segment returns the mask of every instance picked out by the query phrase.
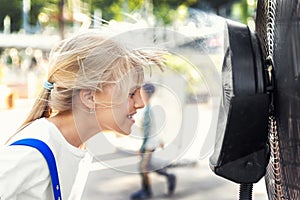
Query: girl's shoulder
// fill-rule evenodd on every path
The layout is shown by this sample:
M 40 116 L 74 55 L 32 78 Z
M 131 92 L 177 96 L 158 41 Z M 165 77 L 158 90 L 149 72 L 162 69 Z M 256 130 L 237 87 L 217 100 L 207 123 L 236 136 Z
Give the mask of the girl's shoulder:
M 8 144 L 10 144 L 15 141 L 26 138 L 33 138 L 41 140 L 47 143 L 51 135 L 56 135 L 52 133 L 57 131 L 54 126 L 48 120 L 44 118 L 41 118 L 34 121 L 27 125 L 16 134 L 14 135 L 16 136 L 12 137 Z

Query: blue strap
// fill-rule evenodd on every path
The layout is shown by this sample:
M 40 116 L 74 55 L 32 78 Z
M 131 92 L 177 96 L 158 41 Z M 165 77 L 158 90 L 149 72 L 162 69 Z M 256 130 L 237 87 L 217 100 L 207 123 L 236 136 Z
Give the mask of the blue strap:
M 59 180 L 58 175 L 55 158 L 51 150 L 48 146 L 47 144 L 40 140 L 36 139 L 29 138 L 27 139 L 22 139 L 15 142 L 10 145 L 23 145 L 33 147 L 40 151 L 43 155 L 47 162 L 50 173 L 51 178 L 52 182 L 53 191 L 55 200 L 61 200 L 61 194 Z

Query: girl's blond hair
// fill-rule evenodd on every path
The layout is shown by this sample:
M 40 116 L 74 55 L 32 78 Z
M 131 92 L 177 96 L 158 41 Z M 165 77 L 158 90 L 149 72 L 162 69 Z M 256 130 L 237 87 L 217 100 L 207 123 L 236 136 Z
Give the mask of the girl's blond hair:
M 128 95 L 128 81 L 130 81 L 130 77 L 126 79 L 124 77 L 134 70 L 138 75 L 139 82 L 143 82 L 143 67 L 155 64 L 162 69 L 164 65 L 163 63 L 162 54 L 153 51 L 131 50 L 126 49 L 121 43 L 114 40 L 114 39 L 105 37 L 97 32 L 87 31 L 84 33 L 78 34 L 68 39 L 62 41 L 51 50 L 49 58 L 49 70 L 47 80 L 54 85 L 52 90 L 43 89 L 36 101 L 31 111 L 21 128 L 25 126 L 36 119 L 44 117 L 49 117 L 55 112 L 62 112 L 72 110 L 72 99 L 80 89 L 89 89 L 101 91 L 108 84 L 116 84 L 118 89 L 125 95 Z

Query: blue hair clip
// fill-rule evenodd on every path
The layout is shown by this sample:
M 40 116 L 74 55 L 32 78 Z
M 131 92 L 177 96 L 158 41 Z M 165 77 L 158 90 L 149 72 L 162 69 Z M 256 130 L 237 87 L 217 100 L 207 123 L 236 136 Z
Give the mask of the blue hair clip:
M 49 91 L 53 89 L 54 87 L 53 83 L 48 82 L 50 81 L 45 81 L 43 87 L 48 90 L 49 90 Z

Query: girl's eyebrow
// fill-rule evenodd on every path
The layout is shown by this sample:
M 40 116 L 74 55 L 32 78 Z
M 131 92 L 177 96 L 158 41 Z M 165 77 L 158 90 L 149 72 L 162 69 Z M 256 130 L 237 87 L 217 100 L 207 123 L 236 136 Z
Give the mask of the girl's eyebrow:
M 129 96 L 133 96 L 139 88 L 140 89 L 142 88 L 140 86 L 136 86 L 130 89 Z
M 134 91 L 141 88 L 141 86 L 137 86 L 139 85 L 133 87 L 129 90 L 131 91 Z

